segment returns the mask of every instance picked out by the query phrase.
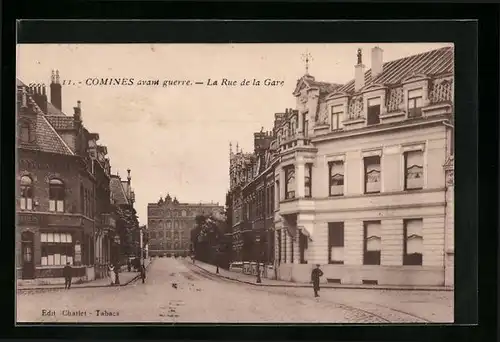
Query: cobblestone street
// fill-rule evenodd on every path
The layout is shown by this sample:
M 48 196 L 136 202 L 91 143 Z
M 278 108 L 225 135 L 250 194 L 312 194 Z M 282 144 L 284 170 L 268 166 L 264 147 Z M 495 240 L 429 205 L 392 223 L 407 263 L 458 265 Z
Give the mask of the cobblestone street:
M 17 298 L 17 322 L 215 322 L 239 323 L 256 322 L 324 323 L 402 323 L 453 322 L 453 292 L 338 289 L 321 289 L 321 298 L 313 298 L 312 289 L 301 288 L 257 287 L 220 278 L 196 267 L 182 259 L 158 258 L 150 266 L 146 285 L 139 281 L 123 287 L 97 288 L 19 292 Z

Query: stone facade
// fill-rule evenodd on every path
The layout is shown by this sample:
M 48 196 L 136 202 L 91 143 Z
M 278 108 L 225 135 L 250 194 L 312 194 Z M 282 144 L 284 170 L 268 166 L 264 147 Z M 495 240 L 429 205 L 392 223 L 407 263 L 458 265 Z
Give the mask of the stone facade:
M 191 250 L 191 231 L 195 225 L 195 218 L 199 215 L 208 215 L 216 213 L 223 213 L 224 207 L 216 203 L 180 203 L 176 198 L 172 199 L 168 194 L 165 199 L 161 198 L 157 203 L 148 203 L 148 251 L 149 255 L 154 256 L 170 254 L 173 255 L 187 255 Z
M 375 48 L 377 75 L 372 79 L 371 70 L 365 72 L 359 53 L 356 68 L 357 79 L 342 85 L 316 82 L 313 76 L 305 75 L 299 80 L 293 94 L 296 98 L 296 109 L 288 111 L 274 128 L 277 162 L 274 166 L 276 209 L 274 217 L 275 239 L 275 258 L 278 262 L 277 277 L 287 281 L 309 282 L 312 266 L 320 263 L 325 275 L 322 281 L 349 284 L 411 285 L 453 285 L 453 168 L 450 162 L 453 158 L 453 47 L 436 50 L 383 64 L 382 49 Z

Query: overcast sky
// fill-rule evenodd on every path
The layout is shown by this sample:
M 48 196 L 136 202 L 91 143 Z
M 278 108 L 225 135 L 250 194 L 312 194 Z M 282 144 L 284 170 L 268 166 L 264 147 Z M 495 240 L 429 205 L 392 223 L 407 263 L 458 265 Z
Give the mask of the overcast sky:
M 81 85 L 63 86 L 62 104 L 64 113 L 71 115 L 78 99 L 82 101 L 83 124 L 91 131 L 101 134 L 99 143 L 107 146 L 113 172 L 125 178 L 127 168 L 131 169 L 132 185 L 136 194 L 136 206 L 141 224 L 147 223 L 147 203 L 154 202 L 168 193 L 183 202 L 218 202 L 223 206 L 229 182 L 228 168 L 229 142 L 238 142 L 245 152 L 253 150 L 253 132 L 272 129 L 273 114 L 295 106 L 295 100 L 292 94 L 297 81 L 306 70 L 301 56 L 307 51 L 313 56 L 308 72 L 319 81 L 345 83 L 353 78 L 357 48 L 363 48 L 363 63 L 370 69 L 370 49 L 376 44 L 199 44 L 55 45 L 19 45 L 17 52 L 17 76 L 25 83 L 35 82 L 49 84 L 52 69 L 59 69 L 61 80 L 82 81 Z M 201 81 L 205 85 L 167 87 L 157 86 L 89 86 L 84 83 L 89 78 L 103 77 L 145 79 Z M 446 46 L 450 44 L 378 44 L 384 51 L 384 62 Z M 284 81 L 283 86 L 238 86 L 243 79 L 254 80 L 270 79 Z M 236 87 L 220 86 L 221 78 L 239 81 Z M 219 81 L 219 86 L 209 87 L 205 84 L 209 78 Z

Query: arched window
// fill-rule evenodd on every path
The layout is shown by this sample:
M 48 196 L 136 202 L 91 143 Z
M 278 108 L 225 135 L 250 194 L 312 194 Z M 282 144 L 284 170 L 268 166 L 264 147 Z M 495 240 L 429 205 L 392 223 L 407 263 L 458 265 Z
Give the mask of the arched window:
M 20 182 L 20 205 L 21 209 L 25 209 L 30 210 L 33 208 L 33 194 L 32 179 L 28 176 L 22 176 Z
M 51 179 L 49 182 L 49 211 L 64 212 L 64 208 L 65 190 L 64 184 L 61 180 L 57 179 Z
M 19 135 L 22 142 L 30 142 L 30 127 L 28 122 L 21 122 L 19 128 Z

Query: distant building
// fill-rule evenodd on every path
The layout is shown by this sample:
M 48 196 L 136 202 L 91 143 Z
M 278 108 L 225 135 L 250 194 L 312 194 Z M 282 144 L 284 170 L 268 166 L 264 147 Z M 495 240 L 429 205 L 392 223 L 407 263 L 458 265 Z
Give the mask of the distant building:
M 190 252 L 191 248 L 190 234 L 195 225 L 195 219 L 197 215 L 209 215 L 215 213 L 222 213 L 225 209 L 217 203 L 181 203 L 175 198 L 172 199 L 168 194 L 165 199 L 161 198 L 157 203 L 148 203 L 148 251 L 149 255 L 154 256 L 168 254 L 186 255 Z

